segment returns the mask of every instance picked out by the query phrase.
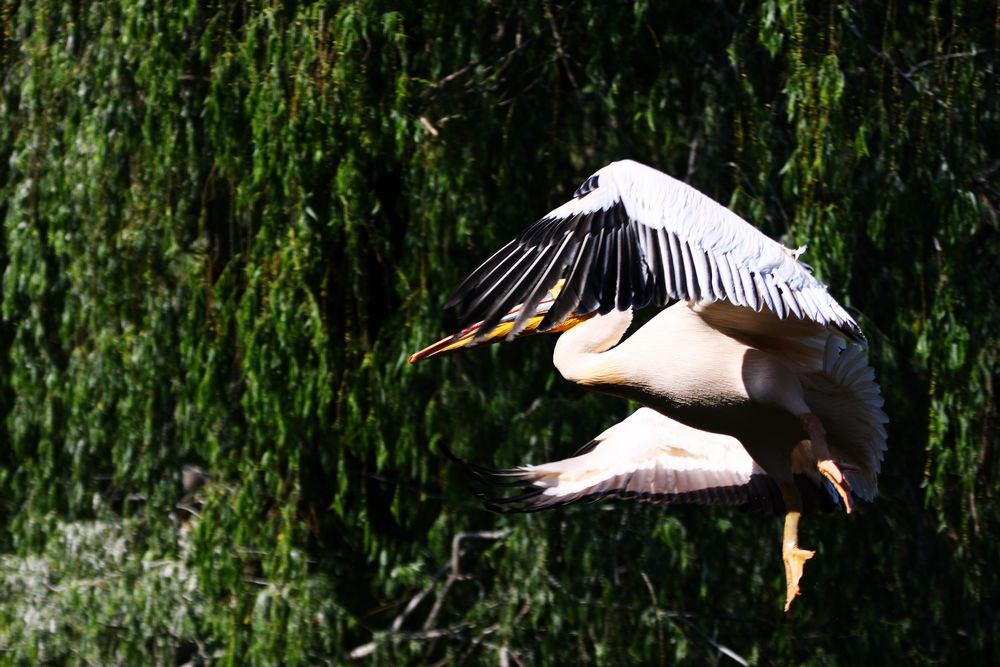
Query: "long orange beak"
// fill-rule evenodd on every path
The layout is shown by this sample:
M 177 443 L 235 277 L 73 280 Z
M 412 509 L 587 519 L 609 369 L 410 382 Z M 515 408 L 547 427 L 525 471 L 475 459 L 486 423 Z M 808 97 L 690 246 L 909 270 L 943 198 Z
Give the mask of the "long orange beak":
M 409 363 L 413 364 L 423 359 L 454 353 L 461 350 L 502 341 L 512 329 L 518 314 L 523 308 L 523 304 L 515 307 L 501 319 L 492 330 L 480 336 L 480 322 L 460 332 L 447 337 L 409 356 Z M 552 306 L 562 287 L 564 281 L 560 280 L 558 284 L 549 291 L 545 299 L 538 303 L 535 312 L 515 338 L 538 333 L 538 327 Z M 545 333 L 558 333 L 563 332 L 592 317 L 595 313 L 589 313 L 582 316 L 572 314 L 563 322 Z

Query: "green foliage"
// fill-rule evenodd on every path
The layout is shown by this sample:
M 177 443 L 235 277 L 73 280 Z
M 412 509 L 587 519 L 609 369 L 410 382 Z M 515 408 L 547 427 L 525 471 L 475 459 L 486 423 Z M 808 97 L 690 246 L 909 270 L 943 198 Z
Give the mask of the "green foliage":
M 373 663 L 704 664 L 734 653 L 751 663 L 854 664 L 878 659 L 909 664 L 997 660 L 1000 517 L 994 388 L 998 376 L 1000 147 L 995 6 L 984 3 L 827 3 L 769 0 L 757 6 L 695 3 L 571 4 L 324 2 L 0 2 L 0 260 L 3 270 L 0 377 L 0 660 L 11 662 L 341 664 L 352 654 Z M 410 367 L 406 356 L 448 331 L 442 305 L 459 278 L 503 241 L 563 199 L 593 170 L 621 156 L 644 161 L 683 178 L 790 245 L 809 244 L 806 260 L 865 327 L 892 421 L 879 501 L 858 516 L 808 519 L 802 542 L 819 548 L 793 613 L 783 616 L 777 522 L 736 512 L 607 503 L 529 516 L 499 517 L 480 508 L 463 475 L 441 455 L 445 446 L 475 461 L 505 466 L 564 456 L 627 412 L 627 406 L 571 388 L 553 376 L 550 341 L 533 340 Z M 184 485 L 185 464 L 203 468 L 198 484 Z

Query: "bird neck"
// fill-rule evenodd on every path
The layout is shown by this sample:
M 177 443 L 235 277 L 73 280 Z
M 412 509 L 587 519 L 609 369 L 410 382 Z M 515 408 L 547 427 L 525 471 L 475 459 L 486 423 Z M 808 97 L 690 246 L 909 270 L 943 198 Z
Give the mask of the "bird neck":
M 632 310 L 625 310 L 596 316 L 584 321 L 562 334 L 556 344 L 553 356 L 553 363 L 565 379 L 576 383 L 591 386 L 605 384 L 617 377 L 608 359 L 602 354 L 620 342 L 632 321 Z

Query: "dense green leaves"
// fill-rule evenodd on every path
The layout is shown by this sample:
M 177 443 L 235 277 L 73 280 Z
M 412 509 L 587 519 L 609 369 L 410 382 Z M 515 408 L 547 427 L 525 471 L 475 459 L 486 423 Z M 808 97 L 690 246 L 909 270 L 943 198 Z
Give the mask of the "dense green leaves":
M 771 0 L 755 5 L 689 3 L 469 3 L 77 2 L 0 0 L 0 259 L 3 269 L 0 375 L 0 656 L 13 662 L 339 664 L 352 656 L 376 663 L 626 664 L 726 662 L 734 655 L 754 664 L 996 661 L 999 513 L 996 437 L 1000 175 L 996 3 L 835 3 Z M 685 179 L 790 245 L 809 244 L 806 260 L 865 327 L 892 421 L 880 499 L 858 516 L 809 519 L 802 542 L 819 549 L 791 615 L 780 614 L 783 586 L 776 521 L 730 511 L 604 503 L 530 516 L 498 517 L 480 508 L 465 476 L 442 455 L 446 447 L 471 460 L 505 466 L 566 455 L 628 411 L 628 406 L 569 387 L 550 368 L 551 341 L 531 340 L 411 367 L 406 356 L 446 332 L 450 321 L 441 307 L 457 280 L 497 245 L 564 198 L 592 171 L 621 156 L 642 160 Z

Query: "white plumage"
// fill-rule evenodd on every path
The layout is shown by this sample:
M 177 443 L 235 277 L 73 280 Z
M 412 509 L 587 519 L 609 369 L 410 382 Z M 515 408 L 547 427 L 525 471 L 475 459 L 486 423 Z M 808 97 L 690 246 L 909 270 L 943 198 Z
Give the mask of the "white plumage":
M 687 185 L 659 171 L 628 159 L 610 164 L 592 175 L 569 201 L 545 215 L 476 269 L 456 290 L 446 306 L 458 305 L 464 327 L 481 320 L 488 331 L 513 307 L 526 303 L 525 318 L 533 313 L 532 308 L 560 278 L 566 283 L 542 329 L 557 325 L 571 313 L 581 314 L 642 307 L 650 303 L 662 306 L 674 300 L 708 301 L 723 300 L 757 310 L 765 307 L 783 319 L 790 315 L 836 329 L 851 341 L 865 340 L 856 322 L 797 259 L 803 249 L 792 250 L 772 240 L 725 207 Z M 516 322 L 510 336 L 519 333 L 524 320 Z
M 752 475 L 766 475 L 734 437 L 692 429 L 649 408 L 640 408 L 629 417 L 600 434 L 574 457 L 555 462 L 525 466 L 504 474 L 522 479 L 528 487 L 538 489 L 540 493 L 531 502 L 531 508 L 567 503 L 602 495 L 634 497 L 655 502 L 685 502 L 687 496 L 707 492 L 690 501 L 724 504 L 742 504 L 748 497 L 739 490 L 748 488 Z M 647 483 L 640 483 L 643 471 L 651 471 Z
M 878 472 L 886 447 L 886 417 L 859 326 L 798 259 L 799 253 L 771 240 L 729 210 L 672 177 L 632 161 L 620 161 L 599 170 L 582 184 L 571 200 L 547 214 L 490 257 L 459 285 L 448 304 L 459 308 L 462 331 L 412 355 L 411 361 L 540 331 L 562 332 L 552 359 L 564 378 L 592 389 L 639 402 L 645 407 L 600 435 L 586 452 L 574 458 L 500 473 L 523 483 L 527 492 L 497 500 L 496 504 L 529 511 L 607 495 L 658 501 L 738 504 L 786 514 L 782 550 L 787 582 L 786 611 L 798 592 L 804 563 L 814 553 L 797 547 L 798 521 L 803 511 L 839 504 L 850 513 L 853 494 L 870 501 L 876 493 Z M 653 303 L 663 306 L 677 301 L 623 341 L 635 309 Z

